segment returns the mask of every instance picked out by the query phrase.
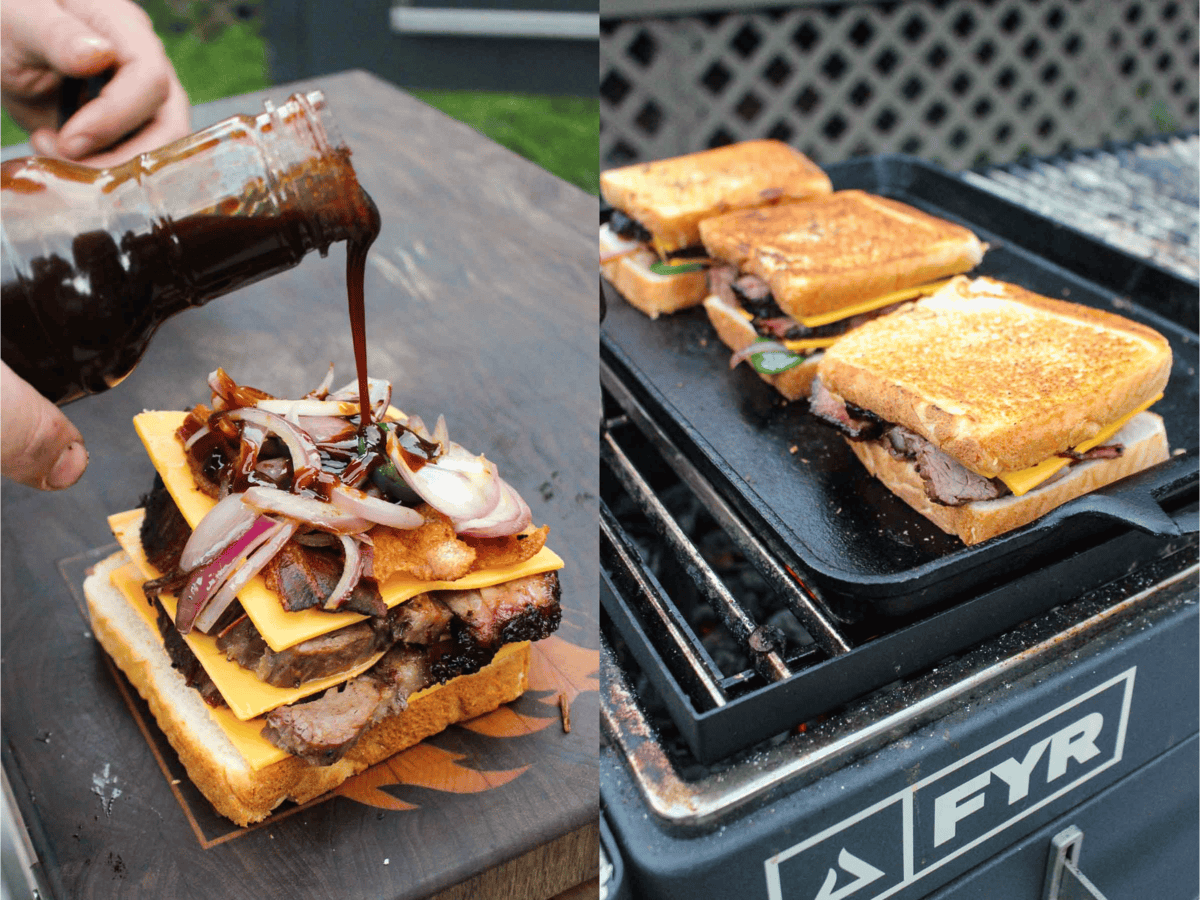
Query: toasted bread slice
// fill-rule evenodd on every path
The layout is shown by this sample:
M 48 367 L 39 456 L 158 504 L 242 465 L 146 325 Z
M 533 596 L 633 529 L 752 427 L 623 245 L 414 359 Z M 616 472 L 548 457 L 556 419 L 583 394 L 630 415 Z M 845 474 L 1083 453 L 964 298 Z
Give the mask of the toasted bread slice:
M 658 274 L 649 269 L 658 258 L 647 246 L 623 242 L 605 225 L 600 227 L 600 247 L 601 259 L 610 258 L 600 263 L 601 273 L 629 303 L 652 318 L 696 305 L 702 301 L 707 292 L 707 276 L 704 270 L 682 274 Z
M 122 551 L 97 564 L 83 584 L 94 635 L 148 705 L 158 725 L 176 752 L 194 784 L 221 814 L 242 826 L 260 821 L 287 798 L 300 804 L 333 790 L 346 779 L 457 722 L 479 716 L 519 697 L 527 687 L 531 645 L 525 642 L 504 646 L 488 666 L 473 674 L 460 676 L 414 695 L 405 710 L 374 725 L 344 757 L 330 766 L 313 766 L 294 755 L 257 769 L 247 762 L 212 716 L 200 695 L 172 665 L 157 631 L 137 612 L 111 581 L 112 573 L 130 560 Z
M 777 140 L 760 140 L 737 143 L 697 153 L 607 170 L 600 174 L 600 190 L 606 202 L 635 219 L 652 233 L 656 250 L 662 255 L 700 243 L 699 223 L 707 218 L 734 210 L 752 208 L 788 200 L 800 200 L 831 193 L 832 187 L 828 176 L 802 153 Z
M 735 212 L 705 220 L 700 227 L 702 241 L 709 255 L 765 280 L 780 308 L 798 321 L 838 310 L 902 289 L 914 287 L 971 270 L 982 258 L 985 247 L 970 230 L 925 213 L 900 202 L 852 189 L 802 203 Z
M 986 477 L 1022 470 L 1087 441 L 1160 394 L 1169 378 L 1172 356 L 1168 341 L 1154 330 L 1111 313 L 1044 297 L 1019 287 L 990 279 L 959 277 L 934 294 L 857 328 L 826 351 L 818 375 L 831 392 L 893 424 L 902 425 L 921 435 L 970 470 Z
M 756 340 L 758 335 L 750 321 L 715 295 L 710 295 L 703 300 L 706 314 L 721 340 L 736 353 L 744 349 Z M 762 379 L 773 386 L 789 401 L 809 397 L 811 382 L 816 374 L 819 361 L 823 355 L 823 351 L 816 351 L 792 368 L 777 374 L 758 373 Z
M 1116 459 L 1100 459 L 1074 464 L 1059 477 L 1019 497 L 1011 495 L 992 500 L 970 502 L 961 506 L 941 505 L 929 499 L 913 461 L 895 457 L 878 441 L 848 442 L 867 470 L 906 503 L 946 532 L 957 536 L 966 544 L 973 545 L 1031 522 L 1068 501 L 1167 459 L 1169 452 L 1164 423 L 1159 415 L 1144 412 L 1135 416 L 1109 442 L 1124 445 L 1124 453 Z

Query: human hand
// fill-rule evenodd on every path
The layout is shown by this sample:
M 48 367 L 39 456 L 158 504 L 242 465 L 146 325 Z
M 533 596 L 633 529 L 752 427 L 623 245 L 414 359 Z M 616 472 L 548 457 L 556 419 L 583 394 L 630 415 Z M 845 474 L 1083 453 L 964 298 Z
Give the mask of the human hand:
M 4 0 L 3 17 L 0 21 L 0 91 L 5 106 L 18 124 L 30 132 L 30 142 L 37 154 L 65 158 L 100 167 L 116 164 L 186 135 L 190 130 L 190 112 L 187 98 L 145 12 L 130 0 Z M 66 76 L 85 78 L 116 68 L 112 78 L 95 99 L 87 103 L 58 130 L 59 87 Z M 127 134 L 130 138 L 114 147 L 110 146 Z
M 42 490 L 60 490 L 75 484 L 86 468 L 89 459 L 81 435 L 58 408 L 12 371 L 8 365 L 0 362 L 0 421 L 4 422 L 0 434 L 0 475 Z

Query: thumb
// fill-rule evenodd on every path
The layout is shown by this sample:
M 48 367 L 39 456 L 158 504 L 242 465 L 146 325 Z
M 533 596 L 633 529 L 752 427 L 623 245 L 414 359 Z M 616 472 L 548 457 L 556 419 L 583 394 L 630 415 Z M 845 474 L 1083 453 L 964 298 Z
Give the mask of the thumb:
M 42 490 L 61 490 L 74 484 L 87 468 L 88 456 L 81 435 L 61 411 L 9 368 L 7 364 L 0 363 L 0 472 L 5 477 Z
M 40 17 L 27 24 L 33 32 L 28 45 L 54 70 L 69 76 L 82 77 L 98 74 L 116 62 L 116 49 L 111 42 L 82 21 L 64 10 L 56 3 L 45 3 Z

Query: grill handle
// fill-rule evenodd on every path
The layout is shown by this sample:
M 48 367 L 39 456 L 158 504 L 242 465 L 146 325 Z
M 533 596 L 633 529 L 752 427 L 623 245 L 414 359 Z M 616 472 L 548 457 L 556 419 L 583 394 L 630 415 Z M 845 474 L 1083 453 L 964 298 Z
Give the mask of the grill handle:
M 1106 900 L 1101 893 L 1079 869 L 1079 859 L 1083 837 L 1082 830 L 1072 825 L 1052 838 L 1043 891 L 1042 900 Z
M 1193 453 L 1160 464 L 1171 469 L 1173 477 L 1163 479 L 1151 469 L 1129 477 L 1117 483 L 1074 499 L 1070 507 L 1073 514 L 1084 512 L 1115 519 L 1140 531 L 1159 537 L 1180 537 L 1200 532 L 1200 517 L 1194 500 L 1171 512 L 1164 509 L 1163 504 L 1174 500 L 1173 506 L 1186 497 L 1188 491 L 1195 493 L 1194 483 L 1197 459 Z M 1153 479 L 1162 481 L 1148 490 L 1144 483 Z

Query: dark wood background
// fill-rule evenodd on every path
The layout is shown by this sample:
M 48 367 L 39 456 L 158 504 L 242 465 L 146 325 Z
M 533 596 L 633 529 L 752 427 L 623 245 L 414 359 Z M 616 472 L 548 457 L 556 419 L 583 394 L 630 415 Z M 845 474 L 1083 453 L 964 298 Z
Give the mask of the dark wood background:
M 441 749 L 462 755 L 459 765 L 487 772 L 529 766 L 516 779 L 482 793 L 457 794 L 400 785 L 388 791 L 416 808 L 387 811 L 339 796 L 242 831 L 219 819 L 184 781 L 174 791 L 155 754 L 172 774 L 180 766 L 153 727 L 143 734 L 132 712 L 140 708 L 92 638 L 72 589 L 89 551 L 112 543 L 105 516 L 134 506 L 152 480 L 152 469 L 130 423 L 143 408 L 184 408 L 207 397 L 205 377 L 220 364 L 238 381 L 292 397 L 316 385 L 332 360 L 343 382 L 354 374 L 344 288 L 344 248 L 339 244 L 324 260 L 314 254 L 297 268 L 177 317 L 162 328 L 137 370 L 116 389 L 65 408 L 86 439 L 91 459 L 85 478 L 69 491 L 48 495 L 5 482 L 2 492 L 2 714 L 4 766 L 39 859 L 39 878 L 56 898 L 405 898 L 425 896 L 487 873 L 504 873 L 553 846 L 559 870 L 540 873 L 528 896 L 549 896 L 596 875 L 597 691 L 585 689 L 573 702 L 570 734 L 555 726 L 503 742 L 454 727 L 434 741 Z M 597 649 L 597 304 L 594 275 L 596 200 L 369 74 L 351 72 L 197 107 L 192 125 L 198 128 L 234 114 L 260 112 L 264 97 L 279 102 L 296 90 L 322 88 L 350 148 L 360 181 L 380 206 L 384 228 L 366 263 L 370 372 L 393 382 L 395 405 L 430 421 L 444 411 L 452 438 L 495 461 L 551 531 L 550 545 L 564 558 L 562 640 L 593 655 Z M 543 716 L 545 704 L 527 696 L 516 711 Z M 493 876 L 487 896 L 510 896 L 511 884 Z

